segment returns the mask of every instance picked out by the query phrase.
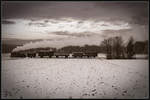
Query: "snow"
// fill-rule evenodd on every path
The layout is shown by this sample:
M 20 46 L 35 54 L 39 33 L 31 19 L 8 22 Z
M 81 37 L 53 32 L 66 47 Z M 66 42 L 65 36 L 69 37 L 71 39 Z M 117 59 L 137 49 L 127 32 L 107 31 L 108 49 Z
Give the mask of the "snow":
M 99 98 L 103 99 L 108 98 L 112 99 L 117 98 L 126 98 L 130 99 L 135 98 L 133 99 L 142 98 L 148 98 L 149 91 L 148 90 L 148 60 L 144 59 L 143 60 L 139 59 L 133 60 L 115 60 L 97 59 L 99 58 L 93 59 L 81 59 L 49 58 L 9 58 L 9 54 L 5 55 L 2 55 L 1 81 L 2 93 L 2 98 L 15 98 L 13 99 L 22 98 L 27 98 L 25 99 L 31 98 L 33 99 L 38 98 L 42 98 L 46 99 L 51 98 Z
M 106 60 L 106 54 L 102 53 L 98 53 L 97 57 L 98 55 L 98 58 L 105 58 Z
M 137 54 L 133 56 L 138 59 L 139 58 L 148 58 L 148 55 L 146 54 Z

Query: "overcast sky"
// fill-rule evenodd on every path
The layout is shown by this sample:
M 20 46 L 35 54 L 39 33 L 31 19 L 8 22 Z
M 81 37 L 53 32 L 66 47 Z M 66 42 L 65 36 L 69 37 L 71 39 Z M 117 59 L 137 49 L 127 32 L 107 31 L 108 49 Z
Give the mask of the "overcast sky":
M 99 45 L 102 40 L 109 37 L 118 35 L 123 37 L 124 40 L 127 40 L 131 35 L 137 40 L 148 40 L 148 6 L 147 2 L 126 2 L 116 2 L 112 1 L 106 2 L 90 1 L 74 2 L 70 1 L 56 2 L 50 2 L 9 2 L 3 3 L 2 8 L 2 39 L 27 39 L 25 40 L 32 39 L 47 39 L 51 41 L 51 45 L 60 46 L 75 44 L 75 45 L 90 44 L 94 44 Z

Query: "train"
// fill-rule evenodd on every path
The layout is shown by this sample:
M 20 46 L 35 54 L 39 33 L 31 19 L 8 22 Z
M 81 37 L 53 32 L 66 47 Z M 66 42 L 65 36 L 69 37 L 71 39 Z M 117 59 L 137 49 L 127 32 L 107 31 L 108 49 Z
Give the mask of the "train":
M 11 52 L 11 57 L 28 57 L 33 58 L 38 57 L 42 58 L 46 57 L 53 58 L 51 57 L 60 58 L 60 57 L 69 58 L 71 56 L 73 58 L 92 58 L 93 56 L 93 58 L 97 57 L 97 54 L 99 53 L 95 52 L 74 52 L 70 53 L 64 52 L 60 52 L 48 50 L 41 50 L 37 51 L 25 51 Z

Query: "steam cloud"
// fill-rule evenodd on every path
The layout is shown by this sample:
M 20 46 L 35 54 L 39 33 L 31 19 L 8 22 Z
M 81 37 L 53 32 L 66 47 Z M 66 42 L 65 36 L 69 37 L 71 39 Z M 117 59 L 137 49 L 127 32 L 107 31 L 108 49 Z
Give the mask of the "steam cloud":
M 32 43 L 34 42 L 27 43 L 22 46 L 18 46 L 11 51 L 16 52 L 18 51 L 31 49 L 36 48 L 43 48 L 50 47 L 54 47 L 51 43 L 51 41 L 45 40 L 36 42 Z

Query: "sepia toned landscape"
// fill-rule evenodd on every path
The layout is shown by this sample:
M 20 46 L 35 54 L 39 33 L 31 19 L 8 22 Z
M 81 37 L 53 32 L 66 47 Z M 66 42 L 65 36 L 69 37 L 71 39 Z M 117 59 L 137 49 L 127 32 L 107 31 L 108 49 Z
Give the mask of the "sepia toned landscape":
M 70 99 L 79 98 L 86 99 L 84 98 L 105 99 L 140 99 L 149 98 L 149 55 L 148 44 L 149 40 L 148 25 L 148 2 L 144 1 L 112 1 L 114 2 L 106 1 L 82 1 L 78 2 L 73 1 L 67 2 L 69 1 L 58 2 L 54 1 L 48 2 L 18 2 L 2 2 L 2 36 L 1 40 L 2 44 L 1 91 L 1 98 L 6 99 L 46 99 L 65 98 Z

